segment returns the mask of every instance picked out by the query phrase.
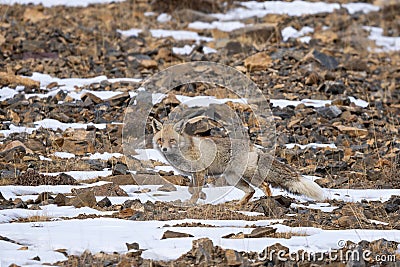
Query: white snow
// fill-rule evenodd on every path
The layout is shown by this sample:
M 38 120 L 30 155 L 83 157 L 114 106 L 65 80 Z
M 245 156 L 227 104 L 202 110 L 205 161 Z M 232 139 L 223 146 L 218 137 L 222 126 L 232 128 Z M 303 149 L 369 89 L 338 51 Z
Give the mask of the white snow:
M 173 30 L 155 29 L 151 29 L 150 32 L 154 38 L 161 38 L 172 37 L 177 40 L 189 40 L 204 41 L 208 42 L 213 40 L 213 38 L 201 36 L 196 32 L 183 30 Z M 118 30 L 118 32 L 124 36 L 128 37 L 133 36 L 137 37 L 138 35 L 141 31 L 140 29 L 132 29 L 128 30 Z
M 0 101 L 6 100 L 12 98 L 17 94 L 19 93 L 15 90 L 8 87 L 2 87 L 4 88 L 0 88 Z
M 366 3 L 359 3 L 355 2 L 357 3 L 348 3 L 342 4 L 343 7 L 347 9 L 350 14 L 353 14 L 357 12 L 361 12 L 367 14 L 367 13 L 380 10 L 380 7 Z
M 379 48 L 374 49 L 374 51 L 379 52 L 381 52 L 400 51 L 400 37 L 395 37 L 383 36 L 383 29 L 378 27 L 367 26 L 363 26 L 363 30 L 364 29 L 370 33 L 369 38 L 370 40 L 374 40 L 376 44 Z
M 291 206 L 291 208 L 296 208 L 298 207 L 312 209 L 316 209 L 320 210 L 324 212 L 331 212 L 340 207 L 334 206 L 330 206 L 330 204 L 328 203 L 321 203 L 305 205 L 301 204 L 292 203 Z
M 284 28 L 281 33 L 282 33 L 283 41 L 285 41 L 285 42 L 291 38 L 295 38 L 304 37 L 306 34 L 315 32 L 314 31 L 314 29 L 308 26 L 306 26 L 299 30 L 299 31 L 294 28 L 291 26 Z
M 100 171 L 71 171 L 63 172 L 45 173 L 41 173 L 43 174 L 51 176 L 55 176 L 60 174 L 63 173 L 67 174 L 71 176 L 75 179 L 79 181 L 81 181 L 93 179 L 100 177 L 106 177 L 112 175 L 112 171 L 107 169 Z
M 195 220 L 153 221 L 135 221 L 105 218 L 94 219 L 42 222 L 40 227 L 32 227 L 32 223 L 0 224 L 0 232 L 7 233 L 7 237 L 29 247 L 28 251 L 35 251 L 41 259 L 44 252 L 50 252 L 56 249 L 67 249 L 68 254 L 80 254 L 87 250 L 96 253 L 102 251 L 109 253 L 117 252 L 121 253 L 128 252 L 125 243 L 138 242 L 141 249 L 144 249 L 142 257 L 158 260 L 174 260 L 190 249 L 194 240 L 205 237 L 211 238 L 213 244 L 226 249 L 234 249 L 238 251 L 252 251 L 261 252 L 265 248 L 278 242 L 292 251 L 304 249 L 309 252 L 326 251 L 338 248 L 338 240 L 349 240 L 356 242 L 363 240 L 371 241 L 382 238 L 395 241 L 400 241 L 400 230 L 366 230 L 362 229 L 342 230 L 326 230 L 310 227 L 290 227 L 279 224 L 272 225 L 281 233 L 301 234 L 307 236 L 293 236 L 289 239 L 279 238 L 226 239 L 221 237 L 232 233 L 236 234 L 240 232 L 248 234 L 255 228 L 247 228 L 246 225 L 269 226 L 273 220 L 248 221 L 232 220 Z M 16 261 L 20 263 L 29 260 L 21 255 L 18 259 L 10 259 L 10 253 L 15 252 L 20 246 L 12 245 L 7 245 L 7 250 L 0 250 L 0 257 L 5 265 Z M 188 233 L 195 237 L 189 238 L 176 238 L 161 240 L 162 235 L 167 230 Z M 166 224 L 171 225 L 192 222 L 214 225 L 219 227 L 165 227 Z M 46 258 L 47 262 L 55 262 L 58 258 L 53 260 Z
M 172 50 L 174 54 L 183 55 L 190 55 L 195 47 L 195 45 L 186 45 L 183 47 L 173 47 Z
M 138 37 L 139 33 L 143 32 L 142 31 L 142 29 L 132 28 L 128 30 L 117 30 L 117 32 L 124 36 L 131 37 Z
M 306 106 L 319 107 L 323 107 L 328 104 L 331 104 L 331 100 L 322 100 L 308 99 L 304 99 L 299 101 L 295 100 L 275 99 L 271 99 L 270 101 L 273 105 L 274 106 L 282 108 L 290 105 L 295 106 L 299 105 L 300 104 L 305 104 Z
M 88 158 L 89 159 L 93 159 L 108 160 L 112 158 L 113 157 L 118 158 L 123 157 L 123 154 L 119 153 L 108 153 L 110 152 L 98 153 L 97 151 L 97 153 L 89 155 L 88 157 L 83 157 L 84 159 Z
M 43 161 L 51 161 L 53 160 L 49 158 L 41 155 L 39 155 L 39 159 Z
M 365 3 L 351 3 L 342 5 L 338 3 L 310 2 L 297 0 L 292 2 L 278 1 L 271 1 L 259 2 L 255 1 L 239 2 L 242 7 L 235 8 L 230 10 L 225 14 L 219 13 L 211 15 L 222 21 L 228 21 L 241 20 L 253 17 L 263 17 L 269 14 L 286 14 L 290 16 L 298 16 L 322 13 L 331 13 L 336 9 L 340 9 L 342 7 L 348 10 L 350 14 L 360 11 L 366 13 L 379 10 L 379 7 Z
M 54 152 L 54 154 L 53 155 L 60 158 L 67 159 L 75 158 L 75 154 L 67 152 Z
M 165 23 L 170 21 L 172 19 L 171 15 L 164 13 L 160 14 L 157 18 L 157 21 L 161 23 Z
M 153 160 L 158 161 L 163 163 L 168 164 L 168 162 L 163 155 L 163 154 L 156 149 L 137 149 L 135 150 L 137 154 L 138 155 L 133 155 L 133 157 L 139 160 Z
M 217 50 L 206 46 L 204 46 L 203 49 L 203 53 L 206 54 L 217 53 Z
M 304 104 L 307 106 L 311 106 L 316 108 L 319 107 L 323 107 L 327 105 L 329 105 L 333 102 L 330 100 L 323 100 L 309 99 L 295 100 L 275 99 L 270 99 L 270 102 L 274 105 L 272 106 L 283 108 L 289 106 L 289 105 L 296 106 L 300 104 Z M 366 101 L 349 96 L 349 100 L 356 105 L 364 108 L 368 106 L 369 105 Z
M 188 28 L 199 30 L 210 29 L 217 29 L 221 31 L 228 32 L 234 31 L 234 30 L 242 28 L 246 26 L 252 26 L 249 24 L 247 25 L 239 21 L 214 21 L 210 23 L 206 22 L 196 21 L 195 22 L 189 23 Z
M 297 146 L 301 149 L 310 148 L 308 147 L 315 148 L 330 148 L 335 149 L 337 148 L 335 144 L 327 144 L 311 143 L 304 145 L 293 143 L 295 144 L 285 144 L 285 147 L 289 149 L 293 149 L 296 145 Z
M 155 29 L 150 30 L 150 31 L 153 37 L 158 38 L 172 37 L 176 40 L 189 40 L 204 41 L 208 42 L 213 40 L 213 38 L 201 36 L 196 32 L 191 31 L 179 30 L 173 30 Z
M 0 210 L 0 223 L 6 223 L 15 220 L 23 218 L 29 218 L 34 216 L 43 217 L 53 218 L 66 217 L 72 218 L 77 216 L 81 214 L 90 214 L 103 215 L 110 214 L 110 212 L 102 212 L 88 207 L 76 208 L 72 206 L 59 206 L 52 204 L 50 205 L 40 206 L 41 210 L 19 209 L 20 208 L 14 209 L 8 209 Z
M 240 103 L 246 104 L 247 103 L 246 99 L 242 98 L 235 99 L 227 98 L 217 99 L 216 97 L 212 96 L 198 96 L 192 97 L 180 95 L 175 95 L 175 96 L 181 103 L 186 105 L 189 107 L 202 106 L 207 107 L 211 104 L 222 104 L 231 101 L 231 102 Z M 167 95 L 160 93 L 155 93 L 153 94 L 152 95 L 152 103 L 155 104 L 160 103 Z
M 118 95 L 123 94 L 123 92 L 109 91 L 95 91 L 87 90 L 83 90 L 80 92 L 72 92 L 68 93 L 69 96 L 76 100 L 81 100 L 81 97 L 86 93 L 90 93 L 98 97 L 103 100 L 105 100 Z
M 55 130 L 59 129 L 63 131 L 64 131 L 69 128 L 78 129 L 85 129 L 89 126 L 93 126 L 97 128 L 98 129 L 105 129 L 107 125 L 107 124 L 103 123 L 99 124 L 89 123 L 86 124 L 82 123 L 63 123 L 57 120 L 53 119 L 46 119 L 32 123 L 36 126 L 34 128 L 30 127 L 18 126 L 16 126 L 12 124 L 9 126 L 9 130 L 0 130 L 0 134 L 2 134 L 5 136 L 11 135 L 9 134 L 14 133 L 21 133 L 25 132 L 29 134 L 30 134 L 35 130 L 39 129 L 41 127 L 45 129 L 50 129 Z
M 85 7 L 91 4 L 102 4 L 114 2 L 122 2 L 126 0 L 0 0 L 0 4 L 7 5 L 22 4 L 26 5 L 31 4 L 37 5 L 41 4 L 45 7 L 59 6 L 59 5 L 75 7 Z

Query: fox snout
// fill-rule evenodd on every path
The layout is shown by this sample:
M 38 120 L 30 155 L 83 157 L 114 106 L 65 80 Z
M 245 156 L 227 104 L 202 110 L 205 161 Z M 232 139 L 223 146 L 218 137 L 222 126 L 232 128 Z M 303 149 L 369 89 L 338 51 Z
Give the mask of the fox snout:
M 171 152 L 176 148 L 178 147 L 176 139 L 157 138 L 156 138 L 156 144 L 159 149 L 160 150 L 166 153 Z

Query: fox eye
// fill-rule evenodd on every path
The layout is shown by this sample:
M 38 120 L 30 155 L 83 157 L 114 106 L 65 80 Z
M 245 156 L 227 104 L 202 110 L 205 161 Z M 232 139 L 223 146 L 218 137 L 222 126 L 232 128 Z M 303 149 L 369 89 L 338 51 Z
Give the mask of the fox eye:
M 163 142 L 162 138 L 159 138 L 157 141 L 158 144 L 162 144 Z
M 176 140 L 175 139 L 171 139 L 170 142 L 172 144 L 176 144 Z

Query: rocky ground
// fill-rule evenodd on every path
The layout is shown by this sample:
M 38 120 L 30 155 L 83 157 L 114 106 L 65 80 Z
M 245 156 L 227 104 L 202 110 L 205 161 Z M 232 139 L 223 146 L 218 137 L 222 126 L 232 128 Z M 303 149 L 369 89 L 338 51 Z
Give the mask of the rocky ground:
M 131 199 L 115 205 L 109 198 L 116 196 L 132 196 L 122 187 L 144 180 L 157 181 L 156 172 L 147 169 L 161 163 L 136 160 L 132 163 L 139 171 L 133 180 L 128 170 L 126 158 L 115 155 L 104 159 L 87 156 L 96 153 L 122 153 L 122 123 L 133 92 L 139 88 L 141 81 L 175 64 L 202 60 L 221 63 L 235 68 L 254 81 L 268 98 L 298 101 L 305 99 L 330 100 L 330 106 L 314 107 L 304 103 L 282 107 L 270 104 L 276 127 L 277 138 L 275 156 L 299 170 L 300 174 L 318 176 L 316 182 L 326 189 L 395 189 L 400 187 L 400 51 L 378 52 L 379 45 L 372 41 L 363 26 L 381 27 L 385 36 L 398 37 L 400 33 L 399 1 L 374 2 L 380 9 L 369 13 L 357 12 L 353 14 L 344 8 L 312 15 L 294 16 L 274 14 L 244 19 L 240 22 L 254 26 L 227 32 L 216 29 L 196 30 L 199 35 L 214 38 L 210 41 L 177 40 L 171 37 L 156 38 L 150 29 L 187 30 L 192 21 L 214 22 L 213 13 L 224 13 L 239 5 L 232 1 L 154 1 L 140 0 L 78 7 L 30 5 L 0 5 L 0 88 L 16 89 L 11 98 L 0 95 L 0 185 L 23 186 L 94 184 L 90 187 L 74 189 L 66 193 L 42 192 L 34 198 L 15 197 L 9 200 L 0 193 L 0 210 L 20 208 L 34 210 L 50 204 L 61 206 L 87 207 L 111 212 L 107 215 L 80 215 L 76 218 L 110 217 L 136 221 L 195 219 L 248 220 L 282 219 L 282 225 L 294 227 L 314 227 L 331 230 L 352 229 L 400 230 L 400 195 L 386 196 L 385 201 L 369 200 L 350 202 L 333 198 L 326 200 L 327 205 L 335 208 L 330 213 L 308 207 L 316 202 L 300 203 L 298 199 L 283 195 L 257 198 L 239 210 L 257 213 L 256 217 L 237 212 L 236 201 L 190 207 L 182 207 L 169 202 L 143 202 Z M 194 240 L 192 249 L 173 262 L 155 261 L 142 258 L 139 244 L 127 247 L 128 253 L 114 254 L 85 252 L 80 256 L 65 254 L 67 260 L 54 264 L 62 266 L 272 266 L 279 262 L 276 258 L 261 262 L 255 252 L 241 252 L 216 246 L 210 239 Z M 104 79 L 77 86 L 74 92 L 81 93 L 78 100 L 72 97 L 69 90 L 51 94 L 67 80 L 54 81 L 44 86 L 32 75 L 37 72 L 60 78 L 90 78 L 105 75 Z M 370 249 L 374 253 L 396 253 L 397 243 L 381 239 L 370 242 L 365 241 L 345 246 L 342 250 Z M 189 96 L 208 95 L 224 98 L 232 97 L 226 91 L 200 84 L 178 88 L 172 93 Z M 31 131 L 13 131 L 16 126 L 35 127 L 35 122 L 52 119 L 68 125 L 75 123 L 105 125 L 70 128 L 38 127 Z M 307 26 L 315 28 L 308 44 L 297 38 L 285 39 L 283 29 L 290 26 L 297 30 Z M 152 117 L 162 118 L 181 102 L 171 95 L 153 108 Z M 233 234 L 227 238 L 283 237 L 268 227 L 257 228 L 250 234 Z M 110 170 L 107 175 L 82 181 L 62 172 L 75 171 L 99 171 Z M 161 176 L 176 186 L 188 186 L 189 178 L 166 171 L 160 171 Z M 242 116 L 243 122 L 248 126 L 253 142 L 258 143 L 256 126 L 250 116 Z M 335 147 L 286 147 L 293 143 L 304 145 L 312 143 L 335 144 Z M 173 47 L 194 46 L 189 54 L 174 53 Z M 143 29 L 138 35 L 129 37 L 119 32 L 133 28 Z M 52 218 L 15 218 L 13 222 L 47 221 Z M 122 93 L 103 99 L 94 93 L 104 91 Z M 315 261 L 317 265 L 344 266 L 340 261 L 330 262 Z M 175 186 L 168 184 L 157 192 L 174 192 Z M 107 79 L 128 77 L 136 80 L 114 82 Z M 231 104 L 234 109 L 245 114 L 247 107 Z M 367 106 L 357 105 L 351 98 L 366 100 Z M 163 12 L 172 17 L 164 21 L 157 16 Z M 60 151 L 71 153 L 73 157 L 56 156 Z M 0 233 L 0 240 L 8 241 L 6 233 Z M 173 230 L 167 238 L 181 236 Z M 288 261 L 281 266 L 294 266 L 295 261 Z M 274 244 L 281 249 L 289 252 L 289 248 Z M 206 53 L 207 48 L 215 49 L 215 53 Z M 98 185 L 99 180 L 112 183 Z M 360 264 L 376 264 L 374 260 Z M 62 173 L 54 176 L 42 173 Z M 138 194 L 146 194 L 145 187 Z M 342 0 L 330 2 L 349 3 Z

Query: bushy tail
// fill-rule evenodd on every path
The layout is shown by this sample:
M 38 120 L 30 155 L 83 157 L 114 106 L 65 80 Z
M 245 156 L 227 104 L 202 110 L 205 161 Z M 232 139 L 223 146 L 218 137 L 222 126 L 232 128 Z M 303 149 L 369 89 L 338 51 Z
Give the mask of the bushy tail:
M 315 200 L 320 200 L 318 201 L 324 200 L 324 193 L 321 187 L 316 183 L 304 177 L 300 176 L 298 180 L 293 180 L 287 184 L 286 185 L 288 190 L 293 193 L 307 196 Z

